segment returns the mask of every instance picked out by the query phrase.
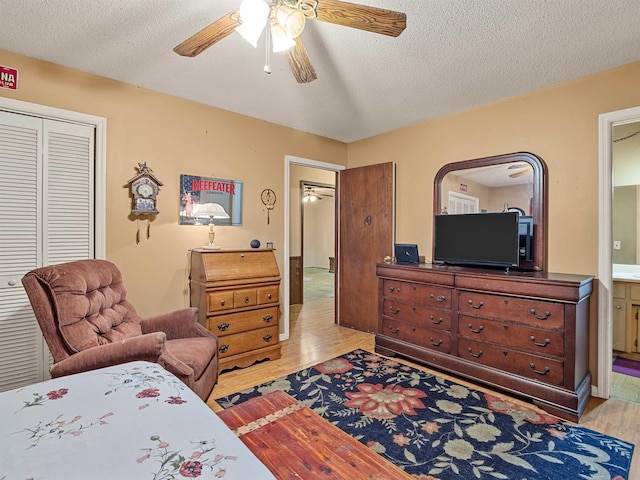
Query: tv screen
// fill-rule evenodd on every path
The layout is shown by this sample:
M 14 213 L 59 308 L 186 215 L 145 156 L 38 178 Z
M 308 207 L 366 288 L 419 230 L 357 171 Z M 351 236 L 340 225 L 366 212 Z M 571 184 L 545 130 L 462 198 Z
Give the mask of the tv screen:
M 503 212 L 499 213 L 488 213 L 436 215 L 434 227 L 434 238 L 435 244 L 433 261 L 454 264 L 505 267 L 517 267 L 519 263 L 519 225 L 517 212 Z

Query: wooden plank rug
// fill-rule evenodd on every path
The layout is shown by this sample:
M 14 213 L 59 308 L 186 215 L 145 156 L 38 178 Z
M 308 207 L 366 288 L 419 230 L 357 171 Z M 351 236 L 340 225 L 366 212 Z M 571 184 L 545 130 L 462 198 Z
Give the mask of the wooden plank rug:
M 504 398 L 482 392 L 363 350 L 356 350 L 349 353 L 267 383 L 216 400 L 223 409 L 275 390 L 282 390 L 416 478 L 434 480 L 469 478 L 482 479 L 627 479 L 634 448 L 632 444 L 555 417 L 534 407 L 528 408 Z

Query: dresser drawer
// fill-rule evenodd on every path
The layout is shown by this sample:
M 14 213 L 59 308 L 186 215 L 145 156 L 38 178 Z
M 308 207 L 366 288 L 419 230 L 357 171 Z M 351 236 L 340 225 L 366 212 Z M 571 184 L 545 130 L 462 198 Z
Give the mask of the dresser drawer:
M 506 296 L 485 294 L 465 291 L 461 291 L 459 295 L 459 312 L 466 315 L 505 319 L 521 322 L 541 328 L 564 329 L 564 305 L 559 303 L 516 298 Z
M 279 340 L 278 325 L 274 326 L 225 336 L 220 337 L 218 350 L 220 358 L 223 358 L 265 347 L 278 344 Z
M 458 344 L 458 354 L 461 358 L 509 372 L 523 377 L 558 386 L 563 384 L 564 376 L 564 365 L 562 360 L 536 356 L 481 342 L 477 342 L 460 337 Z
M 218 336 L 223 336 L 256 329 L 278 324 L 279 316 L 278 307 L 271 307 L 261 309 L 224 315 L 214 316 L 207 319 L 207 328 L 212 332 Z
M 444 353 L 451 353 L 451 337 L 450 332 L 422 327 L 412 325 L 406 322 L 383 316 L 382 321 L 382 330 L 381 334 L 407 342 L 431 349 L 440 351 Z
M 243 290 L 237 290 L 233 292 L 234 307 L 237 308 L 252 306 L 257 305 L 257 294 L 256 289 L 245 289 Z
M 542 354 L 560 356 L 564 356 L 564 336 L 562 332 L 551 330 L 538 329 L 526 326 L 487 319 L 483 318 L 471 317 L 461 315 L 459 319 L 458 332 L 460 336 L 474 340 L 504 345 L 512 348 L 525 350 L 535 354 Z
M 233 309 L 234 307 L 234 297 L 232 291 L 223 291 L 219 292 L 207 292 L 207 313 L 213 313 L 226 310 Z
M 406 321 L 411 324 L 417 326 L 442 330 L 451 330 L 451 313 L 448 311 L 444 311 L 419 305 L 413 305 L 391 299 L 385 299 L 383 302 L 383 315 L 393 318 Z
M 257 304 L 261 305 L 269 303 L 279 303 L 279 288 L 276 284 L 276 286 L 272 286 L 260 288 L 257 289 Z
M 386 279 L 383 283 L 383 295 L 388 298 L 404 301 L 404 302 L 436 307 L 442 309 L 451 309 L 451 300 L 452 290 L 450 289 L 424 284 L 413 283 L 390 280 Z

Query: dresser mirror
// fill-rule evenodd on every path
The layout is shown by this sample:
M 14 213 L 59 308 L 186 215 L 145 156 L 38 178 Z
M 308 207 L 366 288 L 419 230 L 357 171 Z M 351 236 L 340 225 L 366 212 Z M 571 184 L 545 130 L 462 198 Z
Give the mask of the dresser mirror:
M 530 217 L 533 227 L 529 256 L 520 260 L 520 268 L 527 270 L 545 271 L 546 260 L 546 167 L 542 159 L 531 153 L 521 152 L 468 160 L 447 164 L 437 172 L 434 182 L 434 215 L 447 214 L 484 213 L 508 211 L 515 211 L 524 217 Z

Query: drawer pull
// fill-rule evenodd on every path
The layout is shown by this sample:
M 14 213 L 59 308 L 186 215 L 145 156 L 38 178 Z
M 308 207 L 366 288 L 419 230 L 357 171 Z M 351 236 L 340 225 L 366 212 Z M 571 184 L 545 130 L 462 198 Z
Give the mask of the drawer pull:
M 268 299 L 272 299 L 272 294 L 270 293 L 268 293 L 267 296 Z
M 549 373 L 550 369 L 548 366 L 544 368 L 544 371 L 537 370 L 535 369 L 535 365 L 534 363 L 530 363 L 530 368 L 536 373 L 540 375 L 547 375 L 545 374 Z
M 264 342 L 268 342 L 272 339 L 272 335 L 271 334 L 267 334 L 262 337 L 262 338 Z
M 536 313 L 535 309 L 531 309 L 530 312 L 534 317 L 535 318 L 539 320 L 545 320 L 551 316 L 551 314 L 549 311 L 545 311 L 544 315 L 541 316 L 536 314 Z
M 441 317 L 436 320 L 435 320 L 433 315 L 430 315 L 430 320 L 434 325 L 438 325 L 443 322 L 443 318 Z
M 434 342 L 433 337 L 430 337 L 430 343 L 434 346 L 438 347 L 439 346 L 444 342 L 442 341 L 444 340 L 440 339 L 436 342 Z
M 247 296 L 244 297 L 244 302 L 245 304 L 249 303 L 249 297 Z
M 267 323 L 269 323 L 273 318 L 273 316 L 271 315 L 267 315 L 263 317 L 263 321 Z
M 400 327 L 394 328 L 390 326 L 388 328 L 391 333 L 396 334 L 400 331 Z
M 222 331 L 226 331 L 229 327 L 230 326 L 229 323 L 222 323 L 217 326 L 218 330 Z
M 476 354 L 474 354 L 471 347 L 468 347 L 468 351 L 471 356 L 475 358 L 478 358 L 482 356 L 483 355 L 483 351 L 481 350 Z
M 550 342 L 550 340 L 546 338 L 544 343 L 536 343 L 535 338 L 534 336 L 530 336 L 530 339 L 534 344 L 535 345 L 539 347 L 546 347 Z
M 473 329 L 473 327 L 471 323 L 470 324 L 469 322 L 468 327 L 472 333 L 479 333 L 483 330 L 483 326 L 479 326 L 479 328 L 477 329 Z
M 434 298 L 435 297 L 437 301 L 442 302 L 446 300 L 446 296 L 442 295 L 438 295 L 436 298 L 434 294 L 430 294 L 430 298 Z
M 227 344 L 222 344 L 224 345 L 220 345 L 218 349 L 219 353 L 224 353 L 228 351 L 229 347 L 229 345 Z
M 221 306 L 224 306 L 226 302 L 223 298 L 220 302 Z
M 399 307 L 394 309 L 391 305 L 389 308 L 390 313 L 396 314 L 400 312 L 400 308 Z
M 392 292 L 397 291 L 395 292 L 400 293 L 400 288 L 398 288 L 400 287 L 396 288 L 392 286 L 389 286 L 388 289 L 389 292 Z
M 474 305 L 473 302 L 474 301 L 470 299 L 468 302 L 468 304 L 472 307 L 470 308 L 479 309 L 484 306 L 484 304 L 481 300 L 478 305 Z

